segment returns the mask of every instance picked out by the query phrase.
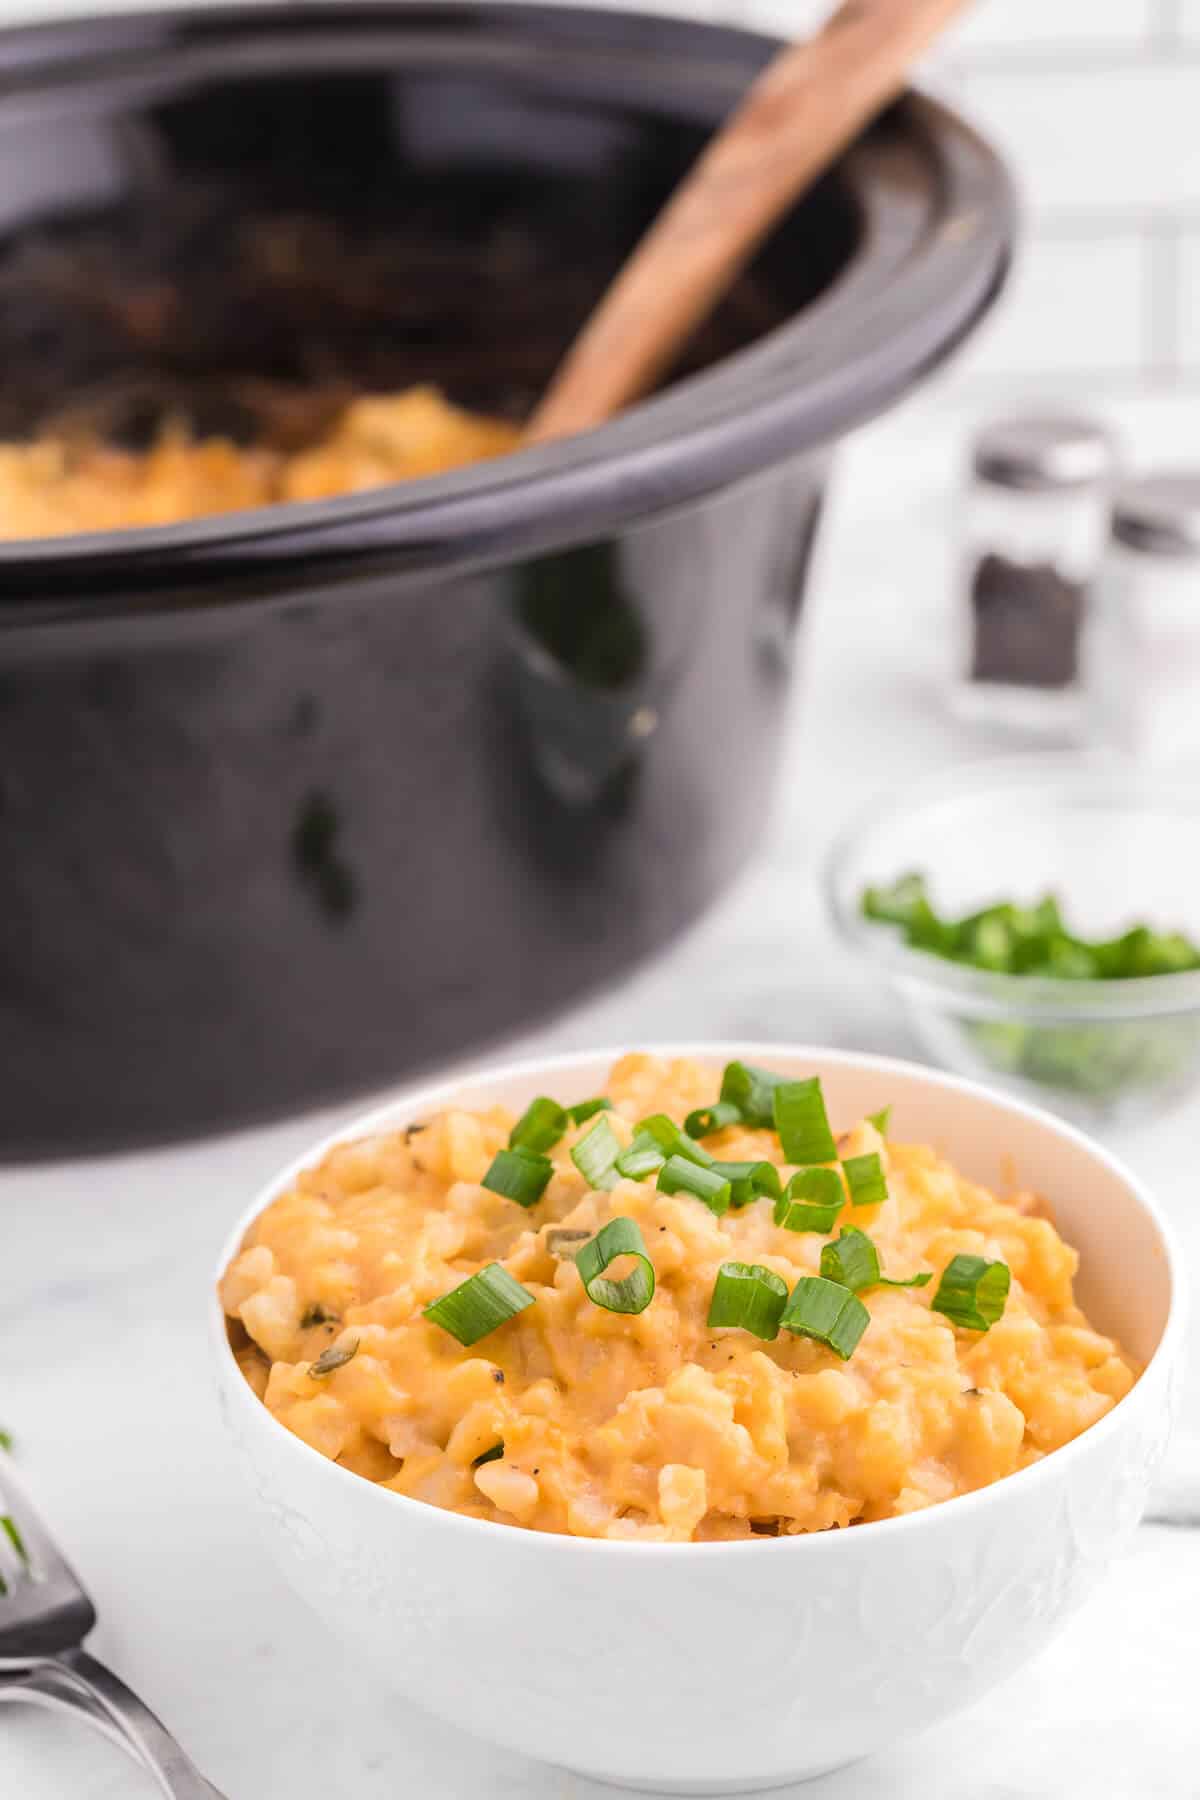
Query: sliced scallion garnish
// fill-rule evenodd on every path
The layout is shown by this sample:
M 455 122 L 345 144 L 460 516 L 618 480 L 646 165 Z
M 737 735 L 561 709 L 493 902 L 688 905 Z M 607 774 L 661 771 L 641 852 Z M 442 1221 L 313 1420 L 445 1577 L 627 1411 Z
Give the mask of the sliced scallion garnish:
M 701 1200 L 717 1217 L 728 1211 L 731 1203 L 732 1185 L 729 1179 L 719 1174 L 715 1168 L 705 1168 L 681 1156 L 672 1155 L 659 1172 L 657 1185 L 660 1191 L 669 1194 L 687 1193 Z
M 820 1276 L 806 1276 L 798 1280 L 781 1317 L 781 1328 L 826 1345 L 843 1360 L 849 1359 L 870 1323 L 870 1314 L 859 1298 L 843 1285 Z
M 990 1261 L 973 1254 L 958 1254 L 947 1264 L 931 1303 L 931 1309 L 944 1315 L 956 1326 L 985 1332 L 1003 1316 L 1011 1283 L 1011 1275 L 1008 1265 L 1001 1261 Z
M 575 1264 L 589 1298 L 605 1310 L 625 1314 L 640 1314 L 651 1302 L 655 1289 L 655 1276 L 639 1226 L 631 1218 L 619 1217 L 610 1221 L 576 1253 Z M 630 1274 L 618 1280 L 605 1279 L 604 1272 L 614 1260 L 623 1256 L 635 1256 L 638 1265 Z
M 832 1162 L 837 1156 L 836 1144 L 829 1123 L 819 1076 L 804 1080 L 784 1082 L 774 1089 L 773 1100 L 775 1125 L 779 1134 L 785 1159 L 791 1163 L 811 1165 Z
M 728 1126 L 743 1122 L 743 1114 L 738 1106 L 724 1099 L 708 1106 L 692 1111 L 685 1120 L 685 1131 L 695 1138 L 704 1137 Z
M 667 1159 L 667 1154 L 653 1135 L 639 1130 L 635 1135 L 629 1147 L 621 1152 L 615 1165 L 619 1175 L 631 1180 L 641 1180 L 654 1173 L 662 1167 Z
M 534 1303 L 535 1297 L 500 1264 L 493 1262 L 469 1277 L 457 1286 L 425 1307 L 423 1315 L 447 1331 L 462 1345 L 469 1347 Z
M 898 1289 L 923 1287 L 931 1281 L 932 1273 L 924 1272 L 902 1280 L 886 1278 L 882 1275 L 877 1247 L 869 1236 L 856 1226 L 842 1229 L 836 1241 L 823 1247 L 820 1262 L 820 1275 L 838 1282 L 857 1293 L 874 1286 L 884 1286 Z
M 568 1118 L 576 1125 L 583 1124 L 600 1112 L 612 1110 L 613 1102 L 606 1096 L 600 1096 L 577 1103 L 567 1109 Z
M 570 1157 L 592 1190 L 607 1190 L 615 1186 L 620 1176 L 616 1166 L 622 1147 L 608 1119 L 601 1115 L 588 1134 L 571 1148 Z
M 855 1292 L 874 1286 L 880 1278 L 880 1263 L 875 1245 L 867 1234 L 855 1227 L 842 1229 L 836 1241 L 823 1246 L 820 1259 L 820 1275 Z
M 548 1157 L 522 1148 L 498 1150 L 482 1181 L 483 1187 L 528 1208 L 540 1199 L 554 1172 L 554 1165 Z
M 499 1441 L 473 1460 L 472 1467 L 477 1469 L 492 1461 L 502 1459 L 505 1453 L 504 1441 Z
M 715 1158 L 665 1114 L 653 1114 L 642 1120 L 637 1127 L 637 1136 L 645 1135 L 657 1142 L 666 1157 L 679 1156 L 705 1167 L 712 1167 Z
M 842 1165 L 848 1187 L 851 1204 L 855 1206 L 869 1206 L 882 1204 L 888 1197 L 888 1190 L 881 1157 L 876 1151 L 846 1159 Z
M 886 1138 L 891 1119 L 892 1106 L 889 1104 L 875 1113 L 868 1115 L 868 1121 L 882 1137 Z
M 761 1265 L 727 1262 L 721 1265 L 713 1291 L 707 1321 L 709 1327 L 735 1327 L 747 1330 L 763 1341 L 773 1341 L 778 1334 L 779 1324 L 788 1296 L 787 1286 L 780 1276 Z
M 731 1206 L 739 1210 L 761 1196 L 777 1200 L 782 1196 L 782 1185 L 779 1172 L 775 1165 L 767 1161 L 747 1162 L 735 1162 L 715 1161 L 711 1170 L 731 1183 Z
M 540 1153 L 554 1147 L 565 1133 L 568 1125 L 568 1113 L 555 1101 L 545 1096 L 539 1096 L 533 1100 L 511 1131 L 509 1137 L 509 1148 L 523 1149 L 533 1153 Z
M 775 1090 L 786 1078 L 756 1066 L 736 1061 L 727 1065 L 724 1071 L 720 1093 L 720 1103 L 736 1107 L 742 1121 L 749 1126 L 768 1129 L 774 1126 L 773 1096 Z
M 775 1203 L 774 1222 L 782 1228 L 797 1232 L 829 1233 L 846 1203 L 846 1192 L 835 1170 L 819 1167 L 799 1171 L 792 1177 L 783 1195 Z

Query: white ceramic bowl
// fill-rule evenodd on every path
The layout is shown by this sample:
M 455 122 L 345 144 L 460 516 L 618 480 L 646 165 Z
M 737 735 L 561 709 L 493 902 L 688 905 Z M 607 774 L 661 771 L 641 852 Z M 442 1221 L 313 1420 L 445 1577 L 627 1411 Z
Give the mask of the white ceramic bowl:
M 1060 1121 L 965 1082 L 898 1062 L 790 1045 L 671 1045 L 718 1068 L 736 1054 L 793 1074 L 821 1074 L 835 1127 L 891 1102 L 896 1136 L 935 1143 L 968 1175 L 1002 1186 L 1019 1179 L 1051 1196 L 1062 1233 L 1081 1250 L 1080 1303 L 1147 1368 L 1133 1390 L 1097 1426 L 1035 1466 L 976 1493 L 898 1519 L 805 1537 L 705 1545 L 649 1545 L 575 1539 L 473 1520 L 395 1495 L 335 1466 L 277 1423 L 246 1385 L 231 1354 L 217 1300 L 208 1300 L 223 1413 L 246 1468 L 274 1560 L 332 1631 L 410 1700 L 487 1740 L 613 1783 L 674 1793 L 732 1794 L 817 1774 L 859 1758 L 965 1705 L 1036 1653 L 1134 1530 L 1166 1442 L 1182 1321 L 1182 1286 L 1168 1231 L 1139 1183 L 1106 1153 Z M 600 1053 L 492 1069 L 468 1079 L 408 1092 L 338 1134 L 339 1139 L 405 1124 L 446 1103 L 524 1105 L 539 1091 L 568 1103 L 600 1090 L 613 1056 Z M 254 1216 L 330 1145 L 316 1145 L 254 1198 L 221 1253 L 223 1270 Z

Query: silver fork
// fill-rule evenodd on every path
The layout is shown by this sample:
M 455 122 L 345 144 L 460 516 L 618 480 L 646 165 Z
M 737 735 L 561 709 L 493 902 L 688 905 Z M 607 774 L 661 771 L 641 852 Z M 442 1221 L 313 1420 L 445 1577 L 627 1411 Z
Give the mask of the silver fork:
M 132 1755 L 154 1777 L 167 1800 L 222 1800 L 155 1715 L 121 1680 L 83 1649 L 83 1641 L 96 1624 L 96 1612 L 85 1590 L 41 1523 L 13 1473 L 11 1459 L 0 1450 L 0 1684 L 0 1701 L 36 1703 L 82 1717 Z

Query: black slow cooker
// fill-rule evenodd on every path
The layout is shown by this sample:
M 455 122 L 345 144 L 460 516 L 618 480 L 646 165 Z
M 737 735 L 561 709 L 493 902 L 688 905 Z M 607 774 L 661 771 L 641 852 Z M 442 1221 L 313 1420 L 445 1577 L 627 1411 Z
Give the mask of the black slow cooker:
M 1013 241 L 1013 196 L 994 154 L 958 118 L 915 94 L 890 111 L 782 226 L 664 391 L 602 430 L 454 473 L 348 497 L 136 530 L 0 543 L 0 1148 L 13 1155 L 168 1136 L 303 1105 L 435 1063 L 557 1010 L 669 941 L 744 864 L 762 830 L 831 449 L 846 432 L 912 388 L 972 329 L 999 290 Z M 135 438 L 181 406 L 203 430 L 253 432 L 253 392 L 437 382 L 456 400 L 517 415 L 530 404 L 609 275 L 776 45 L 743 31 L 617 12 L 482 4 L 236 10 L 110 17 L 0 34 L 0 437 L 37 431 L 66 407 L 94 404 L 114 436 Z

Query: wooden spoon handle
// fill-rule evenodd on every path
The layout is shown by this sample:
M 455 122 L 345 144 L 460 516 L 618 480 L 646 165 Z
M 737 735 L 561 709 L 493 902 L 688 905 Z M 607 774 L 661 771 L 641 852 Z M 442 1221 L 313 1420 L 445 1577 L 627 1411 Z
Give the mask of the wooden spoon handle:
M 528 428 L 526 442 L 542 442 L 597 426 L 647 391 L 667 368 L 698 323 L 707 316 L 779 218 L 904 85 L 912 64 L 964 6 L 967 0 L 844 0 L 816 37 L 780 51 L 709 145 L 637 246 L 565 357 Z

